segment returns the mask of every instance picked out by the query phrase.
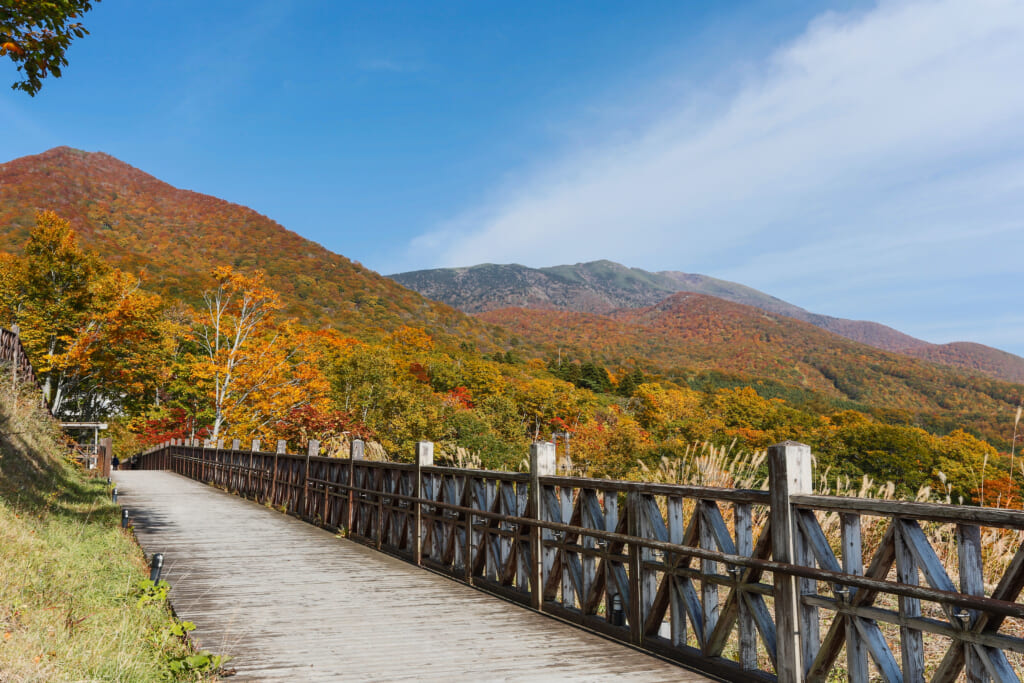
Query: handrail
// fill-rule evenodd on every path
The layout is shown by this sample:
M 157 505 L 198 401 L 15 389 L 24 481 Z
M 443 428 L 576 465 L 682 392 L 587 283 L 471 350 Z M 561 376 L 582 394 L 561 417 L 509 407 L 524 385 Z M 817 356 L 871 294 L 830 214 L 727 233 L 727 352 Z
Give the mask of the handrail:
M 867 681 L 871 669 L 884 680 L 955 680 L 962 670 L 973 680 L 1020 680 L 1005 652 L 1024 653 L 1024 637 L 1001 628 L 1005 619 L 1024 619 L 1024 605 L 1017 599 L 1024 585 L 1023 512 L 949 505 L 809 495 L 809 448 L 785 443 L 769 449 L 770 491 L 757 491 L 554 476 L 550 444 L 534 444 L 529 473 L 496 472 L 432 466 L 432 444 L 420 444 L 413 464 L 361 460 L 362 444 L 356 440 L 350 458 L 322 458 L 314 441 L 307 454 L 263 451 L 181 441 L 162 444 L 136 457 L 139 467 L 172 471 L 225 488 L 424 567 L 731 681 L 819 681 L 841 664 L 852 681 Z M 991 591 L 984 588 L 981 548 L 983 534 L 1010 534 L 1015 554 Z M 954 566 L 939 559 L 940 546 L 927 535 L 938 529 L 956 536 Z M 945 654 L 937 668 L 925 669 L 925 650 Z
M 973 506 L 919 502 L 817 495 L 796 495 L 789 498 L 794 506 L 803 509 L 837 512 L 854 512 L 865 515 L 877 515 L 909 518 L 924 521 L 944 523 L 957 523 L 970 522 L 1010 529 L 1024 530 L 1024 511 Z
M 19 383 L 26 381 L 36 389 L 40 395 L 41 404 L 53 416 L 52 410 L 49 405 L 41 384 L 21 341 L 17 325 L 11 330 L 0 328 L 0 365 L 9 364 L 11 368 L 12 385 L 17 387 Z
M 41 390 L 40 386 L 29 358 L 21 342 L 17 331 L 0 328 L 0 363 L 7 363 L 11 364 L 14 376 L 18 381 L 27 380 Z

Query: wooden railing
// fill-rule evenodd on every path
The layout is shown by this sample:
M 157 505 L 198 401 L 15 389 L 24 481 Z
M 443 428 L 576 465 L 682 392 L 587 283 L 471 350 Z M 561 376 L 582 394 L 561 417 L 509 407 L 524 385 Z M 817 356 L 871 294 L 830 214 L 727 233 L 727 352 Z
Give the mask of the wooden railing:
M 722 489 L 554 476 L 554 446 L 545 442 L 532 445 L 529 474 L 433 467 L 433 444 L 419 443 L 413 464 L 364 461 L 362 441 L 354 441 L 349 459 L 318 457 L 315 441 L 305 455 L 287 454 L 281 441 L 275 453 L 220 444 L 176 441 L 137 455 L 136 467 L 168 469 L 274 507 L 373 547 L 533 608 L 728 680 L 822 681 L 844 673 L 851 681 L 1018 681 L 1024 654 L 1024 605 L 1016 601 L 1024 583 L 1024 554 L 1021 549 L 1024 514 L 1020 511 L 810 495 L 810 448 L 789 441 L 769 449 L 770 491 Z M 996 585 L 985 585 L 983 538 L 1011 544 Z
M 22 345 L 17 331 L 0 328 L 0 364 L 11 366 L 10 370 L 16 384 L 24 382 L 39 386 L 34 370 Z

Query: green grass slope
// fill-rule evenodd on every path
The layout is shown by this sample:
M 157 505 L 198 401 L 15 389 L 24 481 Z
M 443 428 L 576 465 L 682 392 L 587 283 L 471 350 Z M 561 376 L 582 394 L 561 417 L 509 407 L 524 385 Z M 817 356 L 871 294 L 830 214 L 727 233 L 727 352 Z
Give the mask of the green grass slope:
M 0 364 L 0 502 L 0 681 L 115 681 L 134 682 L 203 679 L 203 674 L 172 673 L 171 662 L 189 656 L 188 644 L 169 631 L 176 623 L 163 601 L 138 606 L 138 582 L 149 577 L 144 557 L 129 533 L 119 528 L 120 509 L 110 502 L 105 480 L 87 477 L 61 457 L 59 428 L 31 396 L 16 394 L 10 386 L 8 369 Z

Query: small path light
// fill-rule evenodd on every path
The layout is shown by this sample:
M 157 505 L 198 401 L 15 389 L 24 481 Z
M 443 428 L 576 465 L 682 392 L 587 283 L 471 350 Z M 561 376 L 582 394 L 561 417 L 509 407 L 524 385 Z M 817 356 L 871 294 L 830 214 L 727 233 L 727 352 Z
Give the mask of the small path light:
M 851 588 L 837 584 L 835 584 L 832 589 L 837 598 L 840 602 L 849 602 L 851 594 Z
M 113 503 L 117 503 L 118 499 L 118 490 L 115 486 L 111 492 L 112 501 Z
M 129 513 L 127 509 L 122 509 L 121 522 L 121 528 L 128 528 L 129 518 Z
M 154 584 L 159 582 L 162 570 L 164 557 L 162 553 L 156 553 L 152 556 L 150 579 Z
M 612 626 L 625 626 L 625 615 L 623 610 L 622 599 L 620 595 L 617 593 L 612 596 L 611 619 Z

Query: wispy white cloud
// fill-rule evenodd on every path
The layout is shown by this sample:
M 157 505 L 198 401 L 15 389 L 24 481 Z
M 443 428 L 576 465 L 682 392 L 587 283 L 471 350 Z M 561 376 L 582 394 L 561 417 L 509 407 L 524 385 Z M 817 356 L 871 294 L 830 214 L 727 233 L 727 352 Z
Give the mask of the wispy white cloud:
M 494 197 L 413 241 L 412 249 L 434 255 L 436 265 L 464 265 L 486 261 L 536 264 L 606 258 L 650 268 L 676 268 L 731 277 L 822 312 L 871 318 L 879 298 L 902 291 L 939 291 L 952 276 L 992 292 L 1018 285 L 1024 240 L 1024 3 L 1012 0 L 885 1 L 869 11 L 819 16 L 798 38 L 781 47 L 731 94 L 694 92 L 691 100 L 664 108 L 644 131 L 625 140 L 617 130 L 597 139 L 588 149 L 541 161 L 530 175 L 496 190 Z M 895 296 L 884 321 L 909 330 L 937 328 L 922 317 L 930 307 L 908 296 Z M 946 315 L 955 315 L 957 302 L 979 299 L 966 288 L 947 302 Z M 700 109 L 706 101 L 725 102 L 709 113 Z M 985 342 L 983 329 L 975 329 L 974 339 Z

